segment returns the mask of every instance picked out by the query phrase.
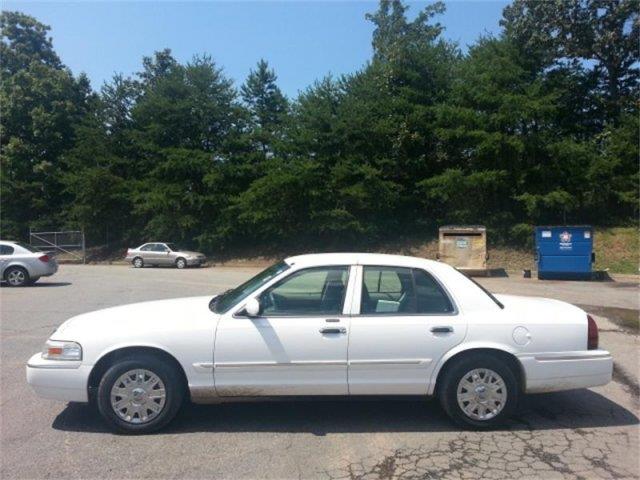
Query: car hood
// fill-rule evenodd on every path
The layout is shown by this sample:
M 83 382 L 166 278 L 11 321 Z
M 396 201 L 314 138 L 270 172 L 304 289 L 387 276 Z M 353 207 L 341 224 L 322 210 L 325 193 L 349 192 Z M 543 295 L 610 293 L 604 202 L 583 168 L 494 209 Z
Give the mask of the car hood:
M 144 302 L 108 308 L 79 315 L 71 318 L 62 324 L 53 334 L 52 339 L 74 340 L 88 335 L 95 336 L 105 332 L 136 332 L 141 330 L 154 331 L 171 329 L 197 318 L 205 318 L 210 319 L 217 316 L 207 308 L 214 295 L 208 296 L 180 298 Z

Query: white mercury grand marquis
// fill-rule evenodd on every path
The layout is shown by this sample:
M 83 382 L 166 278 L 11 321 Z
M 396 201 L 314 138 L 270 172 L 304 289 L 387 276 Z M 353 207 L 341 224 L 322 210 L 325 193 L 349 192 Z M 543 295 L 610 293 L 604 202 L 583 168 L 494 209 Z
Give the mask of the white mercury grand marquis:
M 491 294 L 449 265 L 424 259 L 376 254 L 345 253 L 295 256 L 273 265 L 241 285 L 218 296 L 162 300 L 110 308 L 73 317 L 61 325 L 46 342 L 43 352 L 30 357 L 26 369 L 28 383 L 43 397 L 67 401 L 97 403 L 99 412 L 114 430 L 131 433 L 151 432 L 167 425 L 187 398 L 197 403 L 213 403 L 241 397 L 403 395 L 437 396 L 450 417 L 459 424 L 481 428 L 495 425 L 513 413 L 522 394 L 599 386 L 611 381 L 613 360 L 609 352 L 599 349 L 596 322 L 581 309 L 557 300 Z

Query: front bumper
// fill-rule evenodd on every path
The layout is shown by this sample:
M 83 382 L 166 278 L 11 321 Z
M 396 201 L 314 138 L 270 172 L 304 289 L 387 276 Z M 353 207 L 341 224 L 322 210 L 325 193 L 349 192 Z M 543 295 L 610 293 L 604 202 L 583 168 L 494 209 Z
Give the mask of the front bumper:
M 206 264 L 206 257 L 192 257 L 186 259 L 188 267 L 189 266 L 201 266 L 205 264 Z
M 92 366 L 82 365 L 80 361 L 55 361 L 42 359 L 41 353 L 36 353 L 29 360 L 26 367 L 27 382 L 39 396 L 51 399 L 76 402 L 88 402 L 88 379 Z
M 610 353 L 604 350 L 587 350 L 589 351 L 553 352 L 530 354 L 517 355 L 524 369 L 526 388 L 526 393 L 538 393 L 594 387 L 607 384 L 611 381 L 613 368 L 613 359 Z

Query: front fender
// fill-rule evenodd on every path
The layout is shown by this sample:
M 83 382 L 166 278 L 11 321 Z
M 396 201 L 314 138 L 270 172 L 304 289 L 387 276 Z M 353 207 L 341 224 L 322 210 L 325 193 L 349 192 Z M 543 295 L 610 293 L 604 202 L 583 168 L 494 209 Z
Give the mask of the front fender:
M 167 346 L 163 344 L 152 342 L 141 342 L 138 341 L 134 342 L 122 342 L 110 345 L 102 350 L 94 356 L 91 366 L 95 365 L 106 356 L 115 351 L 130 348 L 151 348 L 163 351 L 170 355 L 178 361 L 186 371 L 184 363 L 180 360 L 180 356 L 176 354 L 177 353 Z

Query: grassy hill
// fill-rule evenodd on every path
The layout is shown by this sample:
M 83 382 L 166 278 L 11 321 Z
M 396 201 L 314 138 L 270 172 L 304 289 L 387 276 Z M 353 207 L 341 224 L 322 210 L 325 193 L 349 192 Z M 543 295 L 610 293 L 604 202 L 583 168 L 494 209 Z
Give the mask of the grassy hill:
M 595 229 L 594 238 L 594 246 L 596 254 L 596 262 L 594 268 L 598 270 L 607 270 L 612 273 L 637 274 L 640 263 L 640 233 L 638 229 L 631 227 L 617 227 L 605 229 Z M 509 271 L 528 269 L 535 270 L 534 253 L 533 248 L 512 248 L 504 246 L 493 246 L 489 237 L 489 257 L 488 264 L 489 268 L 503 268 Z M 438 251 L 438 240 L 401 239 L 388 242 L 384 244 L 358 250 L 386 253 L 408 255 L 426 258 L 435 259 Z M 282 257 L 303 252 L 280 252 L 253 256 L 244 254 L 232 255 L 220 260 L 226 265 L 253 266 L 266 265 Z
M 604 229 L 596 228 L 594 236 L 596 257 L 595 270 L 607 270 L 611 273 L 638 274 L 640 263 L 640 231 L 632 227 L 617 227 Z M 438 251 L 438 239 L 410 239 L 404 238 L 366 247 L 357 247 L 349 250 L 399 254 L 435 259 Z M 278 249 L 269 252 L 245 251 L 229 252 L 223 256 L 214 254 L 210 258 L 214 264 L 233 266 L 266 266 L 281 258 L 297 254 L 315 252 L 319 250 L 308 251 L 299 246 L 295 251 Z M 489 268 L 503 268 L 509 271 L 528 269 L 535 270 L 533 247 L 529 248 L 513 248 L 501 245 L 493 245 L 489 236 Z M 123 259 L 123 251 L 107 251 L 99 246 L 87 250 L 88 263 L 114 262 L 121 263 Z M 60 255 L 61 260 L 72 260 Z

